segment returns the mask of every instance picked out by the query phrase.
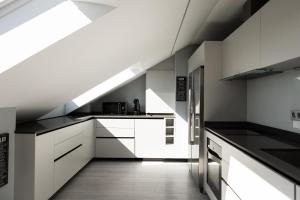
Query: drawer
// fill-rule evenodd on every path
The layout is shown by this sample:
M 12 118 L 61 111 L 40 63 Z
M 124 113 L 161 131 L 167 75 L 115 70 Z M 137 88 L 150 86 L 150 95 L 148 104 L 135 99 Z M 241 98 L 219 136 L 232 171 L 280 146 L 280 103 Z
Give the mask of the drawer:
M 84 140 L 83 134 L 79 134 L 75 136 L 66 140 L 65 141 L 55 145 L 54 148 L 54 159 L 56 159 L 61 156 L 68 152 L 77 146 L 83 143 L 83 138 Z
M 288 180 L 249 156 L 245 154 L 237 149 L 229 145 L 222 148 L 223 154 L 222 166 L 222 177 L 241 199 L 246 200 L 254 200 L 252 199 L 261 200 L 269 199 L 276 200 L 290 200 L 294 199 L 294 184 Z
M 125 128 L 134 129 L 134 119 L 96 119 L 96 127 L 114 128 Z
M 135 156 L 135 149 L 134 144 L 135 146 L 135 141 L 134 139 L 110 138 L 100 138 L 96 139 L 96 157 L 101 158 L 134 158 Z
M 54 167 L 54 184 L 55 192 L 57 191 L 69 180 L 82 168 L 82 161 L 81 161 L 83 157 L 82 154 L 82 146 L 79 146 L 81 147 L 77 148 L 60 159 L 55 162 Z
M 58 144 L 70 138 L 75 136 L 84 131 L 84 123 L 80 123 L 78 124 L 74 124 L 76 125 L 69 126 L 65 128 L 59 129 L 53 132 L 54 134 L 54 144 Z
M 222 192 L 221 193 L 222 195 L 221 200 L 240 200 L 240 199 L 230 187 L 223 181 L 221 183 Z
M 134 137 L 134 129 L 111 128 L 96 128 L 96 137 L 120 137 L 118 138 L 125 137 Z

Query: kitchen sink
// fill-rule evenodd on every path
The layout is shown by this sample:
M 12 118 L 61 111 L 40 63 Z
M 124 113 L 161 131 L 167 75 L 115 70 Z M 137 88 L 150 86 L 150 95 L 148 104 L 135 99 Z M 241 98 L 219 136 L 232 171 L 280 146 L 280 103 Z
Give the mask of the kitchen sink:
M 263 151 L 275 157 L 292 165 L 300 168 L 300 149 L 298 148 L 294 148 L 296 149 L 260 149 Z

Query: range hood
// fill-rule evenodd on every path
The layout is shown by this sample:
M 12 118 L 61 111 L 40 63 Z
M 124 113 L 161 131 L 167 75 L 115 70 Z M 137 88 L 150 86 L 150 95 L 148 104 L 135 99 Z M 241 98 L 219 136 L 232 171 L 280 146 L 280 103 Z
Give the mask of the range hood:
M 250 71 L 238 74 L 231 77 L 229 77 L 223 80 L 235 80 L 248 79 L 252 79 L 267 76 L 282 73 L 285 71 L 281 70 L 275 70 L 271 68 L 264 68 L 260 69 L 257 69 Z

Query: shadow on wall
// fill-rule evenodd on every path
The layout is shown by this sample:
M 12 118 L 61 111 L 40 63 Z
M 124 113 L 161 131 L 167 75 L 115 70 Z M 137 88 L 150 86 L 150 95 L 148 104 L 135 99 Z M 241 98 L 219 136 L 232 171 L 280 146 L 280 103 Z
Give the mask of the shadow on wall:
M 53 0 L 49 1 L 37 0 L 31 0 L 23 6 L 6 15 L 0 19 L 0 53 L 5 56 L 0 61 L 0 73 L 5 71 L 24 61 L 30 57 L 85 26 L 89 24 L 96 19 L 104 15 L 113 9 L 114 7 L 98 4 L 75 2 L 68 0 Z M 26 50 L 19 47 L 26 47 Z

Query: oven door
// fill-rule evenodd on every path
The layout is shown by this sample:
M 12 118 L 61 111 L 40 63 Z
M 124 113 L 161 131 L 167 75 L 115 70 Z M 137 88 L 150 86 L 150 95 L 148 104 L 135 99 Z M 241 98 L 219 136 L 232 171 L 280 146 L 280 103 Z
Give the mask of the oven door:
M 221 198 L 221 159 L 218 155 L 218 154 L 214 152 L 210 149 L 208 149 L 207 156 L 207 183 L 210 188 L 214 194 L 217 199 L 220 200 Z

